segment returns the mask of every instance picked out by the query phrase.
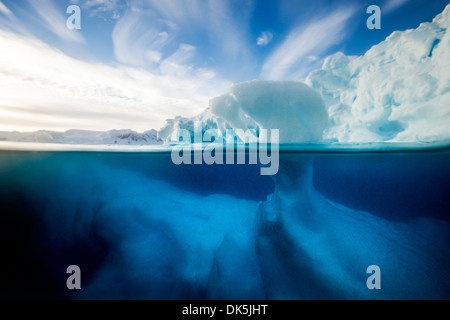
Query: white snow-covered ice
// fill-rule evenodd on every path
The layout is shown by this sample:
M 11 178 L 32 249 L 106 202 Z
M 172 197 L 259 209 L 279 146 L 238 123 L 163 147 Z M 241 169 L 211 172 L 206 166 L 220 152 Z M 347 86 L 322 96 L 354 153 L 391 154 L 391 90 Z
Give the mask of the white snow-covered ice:
M 147 145 L 157 145 L 162 143 L 162 140 L 158 138 L 156 130 L 150 130 L 143 133 L 138 133 L 131 130 L 113 130 L 104 132 L 100 131 L 74 130 L 70 130 L 63 132 L 46 131 L 28 132 L 0 132 L 0 141 L 7 141 L 33 143 L 84 145 L 114 145 L 125 146 L 130 145 L 134 146 Z
M 228 93 L 210 100 L 210 108 L 199 116 L 188 119 L 180 117 L 168 121 L 167 125 L 158 133 L 164 141 L 176 142 L 174 132 L 179 129 L 192 130 L 194 121 L 202 121 L 205 129 L 218 129 L 221 133 L 230 128 L 257 131 L 262 128 L 269 129 L 280 129 L 280 143 L 321 143 L 325 144 L 348 143 L 409 143 L 413 144 L 446 141 L 450 139 L 450 58 L 450 4 L 431 22 L 422 24 L 416 29 L 394 32 L 384 41 L 373 47 L 363 56 L 347 56 L 339 52 L 327 58 L 320 70 L 313 71 L 306 79 L 297 82 L 251 81 L 233 85 Z
M 428 142 L 449 139 L 450 134 L 450 5 L 430 23 L 423 23 L 416 29 L 394 32 L 384 41 L 373 47 L 362 57 L 349 57 L 339 52 L 327 58 L 321 70 L 313 71 L 304 82 L 319 91 L 324 100 L 328 110 L 330 121 L 327 129 L 324 134 L 324 139 L 339 142 L 378 142 L 382 141 L 401 142 Z
M 231 124 L 232 128 L 246 130 L 251 129 L 244 119 L 249 118 L 253 120 L 260 129 L 280 129 L 280 143 L 291 143 L 316 142 L 320 141 L 327 123 L 328 117 L 323 101 L 318 93 L 300 82 L 280 81 L 266 81 L 257 80 L 233 85 L 229 93 L 215 98 L 211 100 L 211 112 Z

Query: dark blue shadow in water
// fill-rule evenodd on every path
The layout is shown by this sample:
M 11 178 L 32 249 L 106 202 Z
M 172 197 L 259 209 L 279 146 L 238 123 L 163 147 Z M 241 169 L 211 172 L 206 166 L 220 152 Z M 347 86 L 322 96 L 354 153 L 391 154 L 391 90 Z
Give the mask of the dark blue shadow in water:
M 378 154 L 328 155 L 320 155 L 316 157 L 314 165 L 314 186 L 329 199 L 355 209 L 365 211 L 389 220 L 406 220 L 418 217 L 438 218 L 439 219 L 450 220 L 450 152 L 399 153 Z

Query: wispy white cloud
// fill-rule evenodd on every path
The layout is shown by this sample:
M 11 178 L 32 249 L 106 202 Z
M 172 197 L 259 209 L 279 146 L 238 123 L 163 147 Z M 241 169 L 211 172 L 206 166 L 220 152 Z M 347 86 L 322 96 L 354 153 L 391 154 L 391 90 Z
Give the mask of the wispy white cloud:
M 178 76 L 185 76 L 195 69 L 189 64 L 189 62 L 196 52 L 196 48 L 192 46 L 185 44 L 181 44 L 176 52 L 167 58 L 163 60 L 160 66 L 161 73 L 165 75 Z
M 183 13 L 161 15 L 152 7 L 140 5 L 145 1 L 132 1 L 123 15 L 116 22 L 112 36 L 117 65 L 111 66 L 80 61 L 56 49 L 27 33 L 21 35 L 8 28 L 3 28 L 1 22 L 9 20 L 1 16 L 7 14 L 15 17 L 6 6 L 0 14 L 0 73 L 0 130 L 13 130 L 28 131 L 45 129 L 54 130 L 64 130 L 72 128 L 99 130 L 126 128 L 142 131 L 163 126 L 166 119 L 180 115 L 189 117 L 198 114 L 207 107 L 210 97 L 223 93 L 230 84 L 211 69 L 193 66 L 192 59 L 197 53 L 197 47 L 174 40 L 183 25 Z M 51 0 L 27 0 L 39 17 L 38 21 L 54 34 L 67 41 L 82 42 L 83 38 L 65 27 L 66 18 Z M 73 1 L 74 5 L 89 6 L 93 10 L 106 3 L 102 1 Z M 113 8 L 107 5 L 104 10 Z
M 157 67 L 161 60 L 163 55 L 162 51 L 173 37 L 173 31 L 163 21 L 159 21 L 156 15 L 141 8 L 132 5 L 121 19 L 116 24 L 113 31 L 112 37 L 114 48 L 115 57 L 121 63 L 135 66 L 148 67 L 153 69 Z
M 382 13 L 387 14 L 392 12 L 396 10 L 411 0 L 386 0 L 385 4 L 381 7 L 382 11 Z
M 158 13 L 158 15 L 176 23 L 182 25 L 193 24 L 199 24 L 201 20 L 206 18 L 205 13 L 205 9 L 207 8 L 209 0 L 193 0 L 189 1 L 181 0 L 167 0 L 163 1 L 157 0 L 146 0 L 145 2 L 154 10 Z
M 220 1 L 214 0 L 167 0 L 163 1 L 157 0 L 146 0 L 140 3 L 147 4 L 143 7 L 149 11 L 154 12 L 154 19 L 157 21 L 165 21 L 174 25 L 179 29 L 172 31 L 179 35 L 188 30 L 189 33 L 204 33 L 208 38 L 210 44 L 220 49 L 224 57 L 231 59 L 239 58 L 243 59 L 248 50 L 248 42 L 245 28 L 250 15 L 251 7 L 247 2 L 239 2 L 240 6 L 238 11 L 232 6 L 234 2 L 227 0 Z
M 178 115 L 193 116 L 203 111 L 208 104 L 209 97 L 217 95 L 225 91 L 229 84 L 216 76 L 213 72 L 202 69 L 177 69 L 177 66 L 185 66 L 184 58 L 196 50 L 192 47 L 183 44 L 171 57 L 164 60 L 165 69 L 163 73 L 150 72 L 143 69 L 121 65 L 115 66 L 84 62 L 70 57 L 35 38 L 16 34 L 5 30 L 0 30 L 0 85 L 0 130 L 10 130 L 29 131 L 44 129 L 55 130 L 64 130 L 72 128 L 95 130 L 104 130 L 126 128 L 142 131 L 152 128 L 160 128 L 167 119 Z
M 310 56 L 319 57 L 332 47 L 340 43 L 346 35 L 346 30 L 349 20 L 355 12 L 355 8 L 351 7 L 347 7 L 346 9 L 334 10 L 326 16 L 321 18 L 315 19 L 307 25 L 302 24 L 289 33 L 286 39 L 268 58 L 263 65 L 261 73 L 261 78 L 275 80 L 296 78 L 304 75 L 304 73 L 308 72 L 307 67 L 308 62 L 311 62 Z
M 195 72 L 195 66 L 203 69 L 206 59 L 212 65 L 218 66 L 226 71 L 227 64 L 234 64 L 238 62 L 245 66 L 250 54 L 247 32 L 243 28 L 248 22 L 250 6 L 240 4 L 244 9 L 237 14 L 233 11 L 232 1 L 200 0 L 169 0 L 163 1 L 155 0 L 127 1 L 127 9 L 115 25 L 112 37 L 113 41 L 115 57 L 121 63 L 137 67 L 144 67 L 163 74 L 169 70 L 174 70 L 186 72 Z M 176 67 L 173 60 L 175 53 L 181 49 L 187 56 L 182 63 L 177 60 Z M 197 43 L 199 35 L 204 35 L 208 41 L 201 41 L 201 45 L 195 48 L 189 39 L 197 38 Z M 197 58 L 208 54 L 208 58 Z M 206 70 L 207 74 L 213 70 Z
M 71 0 L 70 2 L 74 4 L 79 5 L 84 9 L 88 10 L 90 16 L 99 16 L 105 19 L 109 18 L 113 20 L 119 19 L 121 15 L 120 12 L 122 8 L 121 0 Z
M 206 8 L 205 17 L 207 17 L 207 22 L 205 26 L 209 34 L 209 37 L 211 42 L 219 45 L 226 56 L 232 59 L 238 58 L 242 61 L 246 59 L 248 54 L 248 42 L 246 38 L 246 23 L 248 20 L 251 7 L 249 6 L 245 6 L 245 1 L 240 2 L 243 4 L 237 14 L 230 5 L 231 1 L 224 1 L 208 0 Z
M 273 38 L 273 34 L 269 31 L 265 31 L 261 33 L 261 34 L 257 39 L 257 45 L 261 46 L 265 46 L 269 44 L 271 42 Z
M 37 14 L 42 18 L 42 24 L 50 31 L 61 39 L 65 41 L 79 43 L 84 43 L 85 41 L 81 34 L 77 31 L 73 30 L 69 30 L 66 25 L 67 16 L 66 18 L 63 11 L 57 9 L 57 8 L 52 0 L 28 0 L 28 1 Z
M 27 30 L 24 26 L 17 18 L 14 14 L 4 3 L 0 1 L 0 28 L 2 29 L 9 30 L 22 34 L 28 34 Z
M 1 13 L 9 17 L 12 16 L 12 12 L 0 1 L 0 13 Z

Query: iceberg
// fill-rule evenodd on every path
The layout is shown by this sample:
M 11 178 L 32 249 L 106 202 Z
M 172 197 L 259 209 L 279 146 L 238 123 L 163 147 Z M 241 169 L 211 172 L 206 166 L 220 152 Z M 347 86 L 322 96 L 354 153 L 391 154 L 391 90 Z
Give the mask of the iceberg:
M 258 129 L 280 129 L 280 143 L 292 143 L 315 142 L 320 141 L 328 120 L 328 116 L 322 99 L 319 94 L 300 82 L 256 80 L 239 84 L 233 85 L 229 93 L 212 99 L 210 103 L 212 113 L 225 120 L 235 129 L 246 130 L 250 128 L 244 119 L 249 118 L 255 122 Z
M 384 41 L 370 49 L 363 57 L 349 57 L 339 52 L 326 59 L 321 70 L 317 70 L 311 73 L 304 82 L 320 92 L 326 104 L 330 120 L 324 135 L 324 141 L 361 143 L 362 142 L 430 142 L 450 139 L 450 133 L 450 52 L 450 5 L 430 23 L 423 23 L 416 29 L 394 32 Z
M 211 99 L 209 108 L 197 117 L 189 118 L 178 117 L 167 121 L 166 125 L 159 131 L 159 137 L 168 144 L 179 143 L 179 130 L 185 130 L 190 131 L 193 138 L 195 123 L 201 122 L 203 126 L 203 131 L 215 129 L 220 137 L 226 141 L 226 130 L 233 130 L 241 143 L 245 141 L 244 137 L 238 135 L 240 131 L 251 131 L 257 141 L 259 137 L 259 132 L 263 129 L 279 129 L 280 135 L 279 139 L 280 144 L 301 143 L 316 143 L 322 140 L 323 132 L 326 128 L 328 117 L 324 102 L 318 93 L 303 83 L 291 81 L 274 81 L 255 80 L 232 85 L 229 93 Z
M 194 131 L 195 123 L 202 123 L 202 136 L 205 131 L 210 130 L 217 130 L 218 136 L 223 138 L 227 129 L 232 129 L 230 125 L 224 120 L 216 116 L 211 112 L 210 108 L 208 108 L 198 116 L 190 118 L 186 118 L 179 116 L 172 119 L 167 119 L 165 126 L 161 128 L 158 132 L 158 137 L 167 144 L 176 144 L 180 142 L 179 131 L 182 130 L 186 130 L 190 132 L 192 139 L 194 136 Z
M 321 69 L 311 72 L 306 79 L 295 81 L 266 81 L 256 80 L 232 85 L 229 93 L 210 99 L 210 107 L 199 116 L 188 119 L 181 117 L 171 120 L 159 132 L 160 139 L 170 143 L 177 143 L 176 131 L 180 129 L 193 130 L 194 121 L 202 121 L 205 130 L 216 129 L 222 134 L 228 129 L 252 129 L 256 137 L 260 128 L 271 129 L 280 129 L 280 143 L 323 144 L 399 143 L 420 144 L 443 141 L 448 142 L 450 138 L 450 35 L 450 5 L 431 22 L 422 24 L 416 29 L 394 32 L 385 40 L 372 48 L 363 56 L 346 56 L 341 51 L 326 58 Z

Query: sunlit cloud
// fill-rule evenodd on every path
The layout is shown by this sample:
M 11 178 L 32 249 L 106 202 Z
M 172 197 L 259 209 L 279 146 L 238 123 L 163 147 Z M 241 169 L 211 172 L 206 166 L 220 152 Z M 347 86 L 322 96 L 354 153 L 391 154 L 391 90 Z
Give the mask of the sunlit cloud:
M 127 128 L 139 131 L 162 127 L 167 119 L 178 115 L 193 116 L 204 110 L 208 104 L 209 97 L 219 94 L 227 89 L 229 83 L 218 78 L 215 73 L 207 70 L 181 70 L 176 67 L 182 63 L 184 54 L 194 49 L 188 46 L 181 46 L 177 52 L 166 61 L 166 74 L 155 74 L 140 68 L 121 66 L 116 67 L 79 61 L 68 56 L 37 39 L 18 35 L 8 31 L 0 30 L 0 88 L 0 119 L 0 130 L 11 130 L 30 131 L 42 129 L 57 130 L 78 129 L 103 130 Z

